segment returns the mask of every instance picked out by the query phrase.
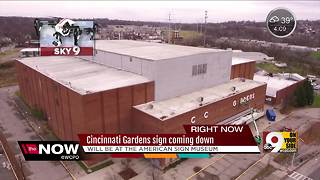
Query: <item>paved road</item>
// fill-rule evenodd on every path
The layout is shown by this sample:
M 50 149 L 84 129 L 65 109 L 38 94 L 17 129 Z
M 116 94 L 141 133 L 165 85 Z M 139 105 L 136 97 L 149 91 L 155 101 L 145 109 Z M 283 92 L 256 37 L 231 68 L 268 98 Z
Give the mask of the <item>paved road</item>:
M 310 178 L 314 180 L 319 180 L 320 178 L 320 155 L 319 155 L 314 158 L 310 160 L 305 164 L 301 167 L 296 170 L 296 172 Z M 292 178 L 288 177 L 287 180 L 292 180 Z M 302 179 L 304 178 L 299 178 Z
M 27 122 L 18 114 L 14 106 L 13 99 L 14 94 L 18 88 L 17 86 L 11 86 L 13 87 L 0 88 L 0 128 L 4 133 L 9 143 L 14 150 L 17 158 L 21 153 L 16 140 L 39 140 L 35 132 L 29 127 Z M 29 180 L 63 180 L 72 179 L 63 167 L 59 162 L 39 161 L 23 161 L 24 167 L 24 172 Z
M 314 171 L 314 172 L 309 175 L 309 177 L 315 180 L 320 179 L 320 167 L 319 167 L 315 170 Z
M 3 180 L 1 179 L 6 180 L 15 180 L 15 177 L 11 169 L 8 169 L 2 165 L 6 165 L 8 162 L 8 161 L 5 156 L 5 155 L 0 153 L 0 179 Z M 1 148 L 2 148 L 0 144 L 0 151 L 1 153 Z

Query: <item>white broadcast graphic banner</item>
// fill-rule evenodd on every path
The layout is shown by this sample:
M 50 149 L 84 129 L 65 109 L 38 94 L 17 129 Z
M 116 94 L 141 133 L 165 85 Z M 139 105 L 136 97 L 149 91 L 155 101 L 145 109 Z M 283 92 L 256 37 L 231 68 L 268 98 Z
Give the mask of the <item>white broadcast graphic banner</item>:
M 258 146 L 82 146 L 85 152 L 88 153 L 119 153 L 117 152 L 126 153 L 260 153 Z

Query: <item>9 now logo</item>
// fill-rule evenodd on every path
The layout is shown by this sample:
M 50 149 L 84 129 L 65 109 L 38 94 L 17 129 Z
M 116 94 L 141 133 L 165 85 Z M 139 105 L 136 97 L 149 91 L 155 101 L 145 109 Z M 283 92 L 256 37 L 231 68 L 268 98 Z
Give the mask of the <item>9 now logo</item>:
M 18 141 L 21 150 L 26 160 L 55 160 L 53 161 L 60 160 L 79 160 L 81 159 L 80 154 L 80 150 L 81 150 L 80 146 L 77 142 L 69 141 Z
M 284 142 L 285 142 L 284 139 L 283 134 L 280 132 L 264 132 L 264 145 L 263 149 L 267 151 L 275 152 L 279 152 L 280 151 L 282 147 Z
M 79 146 L 79 144 L 74 145 L 74 144 L 56 144 L 52 145 L 48 144 L 46 146 L 42 144 L 39 144 L 39 154 L 52 154 L 50 153 L 57 154 L 61 154 L 65 152 L 67 154 L 76 154 L 78 150 Z

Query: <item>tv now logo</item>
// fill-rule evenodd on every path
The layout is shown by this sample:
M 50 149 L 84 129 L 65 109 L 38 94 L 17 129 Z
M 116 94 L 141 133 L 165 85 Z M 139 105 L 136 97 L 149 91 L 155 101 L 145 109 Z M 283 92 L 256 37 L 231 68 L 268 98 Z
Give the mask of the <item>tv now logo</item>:
M 77 154 L 79 148 L 79 144 L 21 144 L 24 154 L 54 154 L 58 155 L 63 154 Z

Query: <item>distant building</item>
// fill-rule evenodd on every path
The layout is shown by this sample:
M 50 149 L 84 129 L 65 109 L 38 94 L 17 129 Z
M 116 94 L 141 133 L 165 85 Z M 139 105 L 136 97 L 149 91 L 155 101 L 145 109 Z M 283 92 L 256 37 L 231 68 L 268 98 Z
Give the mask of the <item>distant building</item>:
M 233 57 L 237 57 L 242 58 L 255 60 L 258 63 L 267 61 L 271 61 L 274 60 L 274 57 L 270 57 L 267 55 L 261 52 L 246 52 L 239 50 L 233 50 Z
M 304 79 L 305 78 L 301 76 L 298 74 L 292 74 L 286 73 L 284 74 L 279 74 L 272 77 L 267 75 L 263 75 L 255 74 L 253 79 L 256 81 L 261 82 L 267 83 L 266 98 L 265 97 L 266 103 L 274 105 L 280 105 L 288 101 L 291 96 L 294 92 L 297 87 Z
M 286 63 L 276 62 L 274 64 L 276 67 L 283 68 L 287 67 L 287 64 Z

